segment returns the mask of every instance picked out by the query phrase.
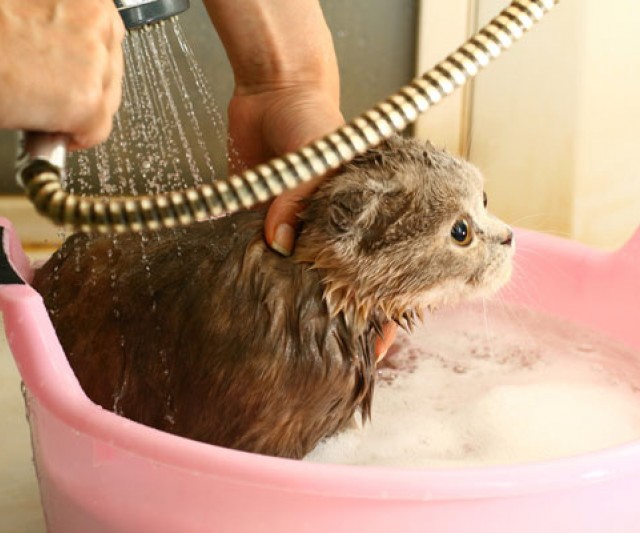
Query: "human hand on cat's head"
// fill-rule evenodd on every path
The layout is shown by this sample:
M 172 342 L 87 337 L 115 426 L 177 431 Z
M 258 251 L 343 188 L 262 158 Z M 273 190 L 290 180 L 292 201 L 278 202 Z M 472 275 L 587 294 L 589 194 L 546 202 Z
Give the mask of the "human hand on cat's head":
M 340 127 L 344 122 L 339 106 L 339 96 L 333 88 L 310 83 L 247 90 L 237 89 L 229 105 L 229 135 L 232 140 L 229 149 L 232 173 L 236 173 L 300 148 Z M 304 206 L 304 199 L 315 191 L 324 178 L 323 176 L 302 184 L 294 190 L 284 192 L 271 203 L 265 222 L 265 238 L 270 247 L 286 257 L 291 254 L 294 246 L 298 215 Z
M 235 173 L 295 150 L 333 131 L 345 123 L 339 108 L 339 98 L 335 87 L 308 85 L 295 86 L 246 91 L 237 88 L 229 106 L 229 134 L 232 141 L 230 146 L 231 166 L 230 170 Z M 283 193 L 272 202 L 267 213 L 264 230 L 266 242 L 276 251 L 286 256 L 291 254 L 295 243 L 298 215 L 304 207 L 304 199 L 310 196 L 326 177 L 322 176 L 301 185 L 294 190 Z M 397 326 L 393 321 L 383 325 L 383 336 L 378 337 L 375 347 L 376 359 L 381 360 L 396 337 Z

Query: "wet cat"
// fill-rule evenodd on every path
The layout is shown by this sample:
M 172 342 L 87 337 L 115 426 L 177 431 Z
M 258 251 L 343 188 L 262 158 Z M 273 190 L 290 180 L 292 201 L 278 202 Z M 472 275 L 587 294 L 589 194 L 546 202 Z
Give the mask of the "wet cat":
M 263 239 L 264 211 L 243 212 L 185 228 L 112 237 L 73 235 L 36 274 L 33 284 L 43 297 L 65 353 L 88 397 L 98 404 L 131 419 L 168 432 L 217 445 L 276 456 L 301 458 L 322 439 L 346 425 L 358 409 L 368 417 L 375 383 L 374 341 L 386 321 L 392 320 L 407 328 L 426 311 L 468 297 L 491 294 L 510 276 L 513 240 L 510 228 L 487 212 L 482 177 L 475 167 L 426 143 L 395 137 L 355 160 L 334 178 L 325 181 L 309 201 L 301 217 L 302 229 L 292 257 L 282 257 L 268 248 Z

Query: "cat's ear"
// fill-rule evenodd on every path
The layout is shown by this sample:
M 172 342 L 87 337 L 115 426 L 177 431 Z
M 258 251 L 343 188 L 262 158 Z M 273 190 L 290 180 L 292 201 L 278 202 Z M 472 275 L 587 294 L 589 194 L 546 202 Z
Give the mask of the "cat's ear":
M 407 198 L 394 182 L 371 177 L 357 183 L 352 183 L 347 187 L 334 192 L 329 203 L 328 219 L 332 229 L 338 234 L 349 234 L 364 240 L 369 240 L 381 235 L 393 222 L 400 218 L 407 208 Z
M 335 192 L 332 196 L 328 208 L 328 219 L 332 229 L 339 234 L 353 233 L 369 226 L 375 215 L 379 201 L 378 195 L 372 188 L 352 186 Z

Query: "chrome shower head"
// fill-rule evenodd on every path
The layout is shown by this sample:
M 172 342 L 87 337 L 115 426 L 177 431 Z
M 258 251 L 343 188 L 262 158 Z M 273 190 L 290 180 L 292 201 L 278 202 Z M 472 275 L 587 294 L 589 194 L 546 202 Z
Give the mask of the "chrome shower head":
M 185 11 L 190 7 L 190 0 L 114 0 L 120 14 L 127 29 L 133 29 L 137 28 L 165 20 Z

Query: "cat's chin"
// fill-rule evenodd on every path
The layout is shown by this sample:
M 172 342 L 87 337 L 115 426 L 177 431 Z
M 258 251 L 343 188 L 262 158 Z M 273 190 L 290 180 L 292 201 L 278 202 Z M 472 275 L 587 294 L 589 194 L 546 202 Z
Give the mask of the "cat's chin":
M 459 281 L 450 281 L 427 290 L 420 300 L 419 308 L 426 309 L 432 312 L 444 307 L 455 305 L 468 297 L 469 288 L 466 283 Z
M 503 262 L 498 269 L 486 273 L 481 280 L 481 282 L 474 286 L 472 291 L 469 294 L 469 298 L 476 299 L 490 297 L 494 295 L 509 282 L 513 270 L 512 261 L 508 260 Z
M 511 260 L 506 260 L 500 264 L 498 268 L 486 271 L 482 277 L 472 283 L 460 281 L 450 281 L 432 288 L 425 292 L 420 301 L 417 307 L 434 311 L 444 307 L 455 305 L 464 301 L 481 299 L 490 297 L 494 295 L 509 281 L 512 273 L 512 264 Z

